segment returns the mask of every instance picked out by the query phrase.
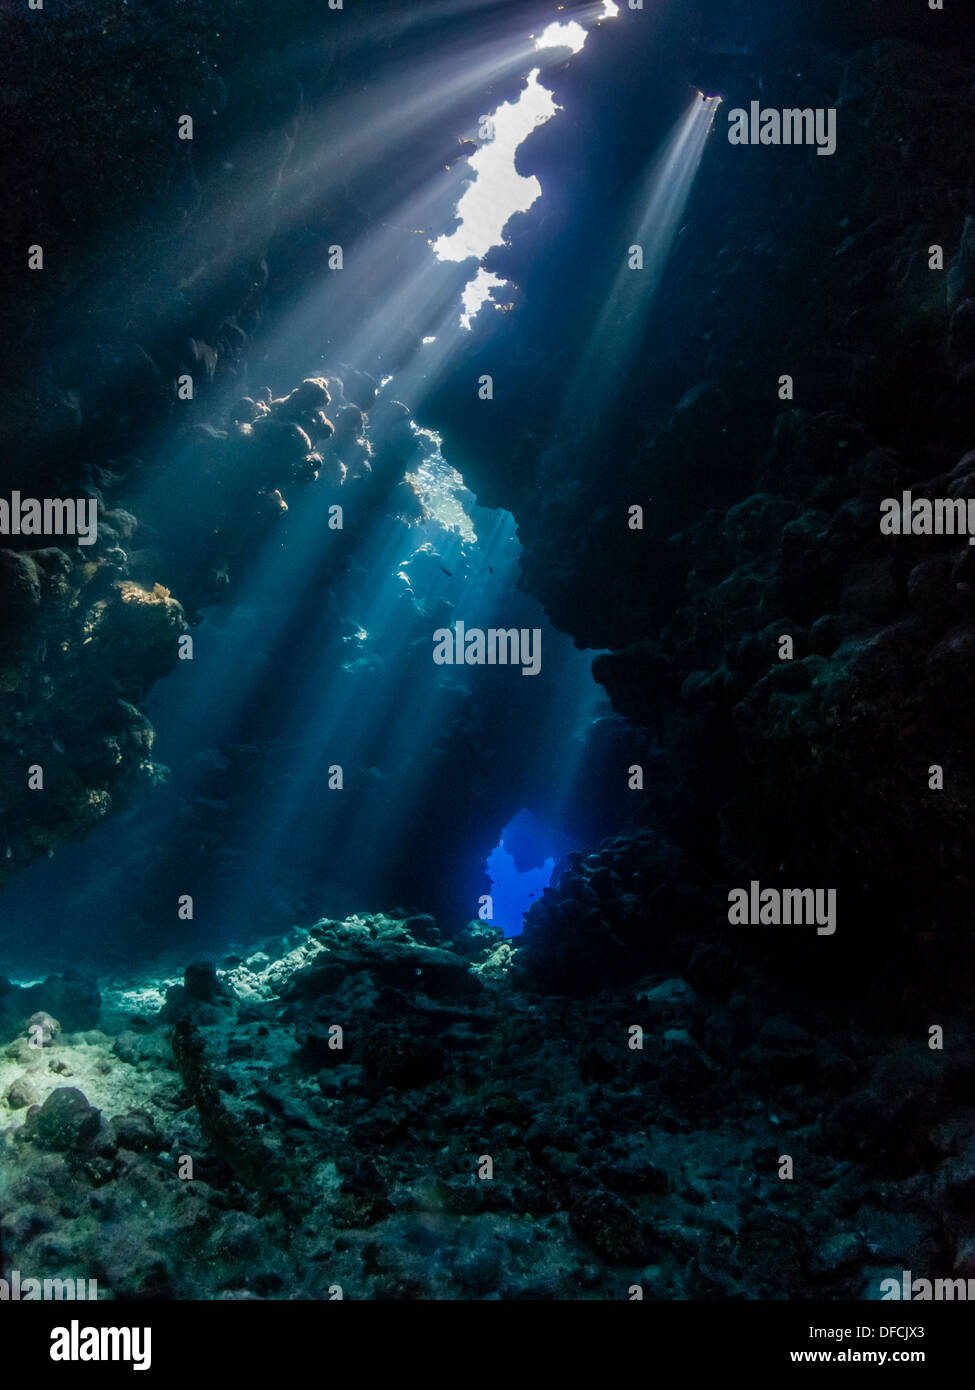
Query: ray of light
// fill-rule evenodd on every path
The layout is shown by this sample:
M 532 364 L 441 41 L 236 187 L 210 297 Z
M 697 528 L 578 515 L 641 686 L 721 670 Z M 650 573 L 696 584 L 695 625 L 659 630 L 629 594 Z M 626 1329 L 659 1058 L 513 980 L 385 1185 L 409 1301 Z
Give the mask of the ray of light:
M 566 411 L 572 411 L 577 421 L 593 425 L 606 407 L 650 311 L 654 296 L 670 256 L 721 98 L 697 95 L 674 129 L 652 166 L 633 209 L 633 230 L 618 251 L 620 265 L 566 395 Z

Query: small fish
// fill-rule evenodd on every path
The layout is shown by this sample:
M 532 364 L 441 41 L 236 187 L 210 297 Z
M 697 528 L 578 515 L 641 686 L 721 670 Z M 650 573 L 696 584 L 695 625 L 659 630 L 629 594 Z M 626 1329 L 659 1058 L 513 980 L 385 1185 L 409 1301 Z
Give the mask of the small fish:
M 443 573 L 449 577 L 453 577 L 453 573 L 448 569 L 445 566 L 441 565 L 440 568 Z

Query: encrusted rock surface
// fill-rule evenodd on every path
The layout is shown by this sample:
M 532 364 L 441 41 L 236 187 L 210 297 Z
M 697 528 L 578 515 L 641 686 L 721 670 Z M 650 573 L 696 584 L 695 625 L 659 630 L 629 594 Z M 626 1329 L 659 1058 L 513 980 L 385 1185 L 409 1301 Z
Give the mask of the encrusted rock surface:
M 519 988 L 510 945 L 480 923 L 459 952 L 427 922 L 418 941 L 402 917 L 334 920 L 238 951 L 217 969 L 215 1004 L 195 997 L 175 1025 L 162 1006 L 173 976 L 103 982 L 102 1031 L 60 1034 L 44 1049 L 10 1046 L 0 1064 L 3 1230 L 5 1257 L 30 1274 L 98 1278 L 101 1297 L 301 1298 L 424 1299 L 624 1299 L 635 1282 L 655 1298 L 878 1298 L 880 1278 L 913 1267 L 948 1276 L 965 1268 L 975 1134 L 975 1114 L 961 1106 L 949 1134 L 938 1119 L 946 1100 L 960 1101 L 975 1067 L 975 1055 L 958 1050 L 944 1063 L 926 1051 L 925 1039 L 841 1026 L 824 1010 L 776 1015 L 774 988 L 758 974 L 742 987 L 715 992 L 689 965 L 587 998 L 544 996 Z M 793 1180 L 781 1179 L 784 1156 L 793 1162 Z

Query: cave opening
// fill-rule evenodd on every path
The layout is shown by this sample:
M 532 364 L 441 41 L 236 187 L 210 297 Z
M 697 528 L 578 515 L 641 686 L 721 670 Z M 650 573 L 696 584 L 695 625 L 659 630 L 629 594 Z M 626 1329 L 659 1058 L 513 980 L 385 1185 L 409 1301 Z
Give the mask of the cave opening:
M 521 933 L 525 914 L 549 885 L 558 862 L 569 852 L 579 847 L 577 841 L 526 808 L 521 808 L 503 828 L 497 844 L 487 857 L 486 866 L 490 887 L 492 921 L 503 930 L 507 937 Z
M 432 242 L 433 253 L 439 261 L 462 262 L 476 258 L 479 268 L 463 289 L 459 326 L 466 331 L 487 302 L 503 307 L 493 293 L 509 283 L 482 264 L 488 252 L 504 244 L 505 231 L 514 214 L 527 212 L 543 194 L 538 177 L 521 175 L 517 169 L 517 155 L 522 144 L 534 130 L 548 122 L 561 110 L 551 91 L 539 82 L 540 69 L 534 66 L 525 76 L 525 86 L 514 102 L 503 102 L 489 115 L 481 118 L 477 132 L 483 143 L 465 162 L 473 175 L 456 205 L 457 228 Z M 577 55 L 585 46 L 588 30 L 576 20 L 550 22 L 533 40 L 534 51 L 552 56 L 553 51 Z M 596 20 L 615 17 L 619 8 L 608 1 Z

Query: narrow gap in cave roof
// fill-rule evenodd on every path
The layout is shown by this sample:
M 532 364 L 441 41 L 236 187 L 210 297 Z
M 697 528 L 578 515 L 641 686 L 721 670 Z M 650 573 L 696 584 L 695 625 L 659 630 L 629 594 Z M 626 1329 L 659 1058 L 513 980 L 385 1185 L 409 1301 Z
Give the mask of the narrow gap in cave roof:
M 516 101 L 502 103 L 490 116 L 492 134 L 467 162 L 475 175 L 459 199 L 456 210 L 461 225 L 432 243 L 433 254 L 441 261 L 461 262 L 474 257 L 479 261 L 478 271 L 463 290 L 460 326 L 466 330 L 485 303 L 492 299 L 492 291 L 508 283 L 483 267 L 483 258 L 491 249 L 504 244 L 504 231 L 513 214 L 530 210 L 543 191 L 537 178 L 520 176 L 516 168 L 517 151 L 524 139 L 538 126 L 550 120 L 560 109 L 550 91 L 539 83 L 540 68 L 534 68 L 526 75 L 526 85 Z M 573 56 L 584 47 L 588 31 L 576 20 L 549 23 L 533 40 L 536 51 L 568 50 Z M 619 7 L 611 0 L 605 0 L 596 21 L 617 16 Z

